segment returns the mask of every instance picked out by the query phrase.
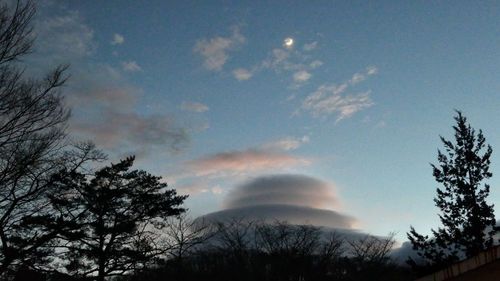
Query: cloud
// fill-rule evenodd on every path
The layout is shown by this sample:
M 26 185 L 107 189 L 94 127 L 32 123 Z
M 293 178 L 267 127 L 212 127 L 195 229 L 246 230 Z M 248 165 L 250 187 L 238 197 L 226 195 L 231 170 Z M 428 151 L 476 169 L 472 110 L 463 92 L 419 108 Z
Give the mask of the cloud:
M 303 47 L 304 51 L 311 51 L 317 48 L 318 44 L 318 42 L 316 41 L 313 42 L 305 44 L 304 45 Z
M 113 36 L 113 38 L 111 42 L 111 45 L 119 45 L 123 44 L 125 40 L 124 36 L 120 35 L 122 34 L 115 33 Z
M 239 27 L 233 27 L 231 35 L 227 37 L 223 37 L 219 36 L 207 39 L 201 39 L 196 42 L 194 49 L 194 51 L 202 56 L 204 60 L 204 67 L 209 70 L 214 71 L 220 71 L 229 58 L 229 52 L 235 48 L 243 44 L 247 40 L 239 31 Z
M 223 204 L 225 209 L 206 215 L 202 218 L 213 221 L 222 221 L 235 218 L 241 218 L 249 220 L 260 220 L 270 222 L 278 220 L 294 224 L 307 224 L 344 229 L 352 229 L 357 221 L 353 218 L 333 210 L 338 201 L 335 195 L 333 185 L 308 176 L 289 174 L 278 174 L 258 177 L 234 188 L 227 196 Z
M 349 81 L 341 84 L 325 84 L 318 87 L 317 90 L 307 96 L 302 103 L 302 109 L 308 111 L 315 117 L 329 115 L 333 114 L 337 115 L 336 121 L 351 117 L 355 113 L 372 106 L 374 104 L 370 96 L 371 91 L 369 90 L 355 94 L 344 94 L 350 87 L 364 81 L 369 76 L 376 74 L 377 69 L 373 67 L 371 68 L 367 68 L 364 73 L 355 73 Z
M 301 166 L 310 164 L 310 160 L 289 155 L 281 152 L 267 151 L 260 149 L 248 149 L 250 150 L 223 152 L 212 155 L 188 162 L 188 169 L 194 172 L 196 176 L 232 176 L 268 170 L 282 169 L 295 166 Z
M 301 138 L 291 137 L 287 137 L 268 143 L 265 144 L 261 146 L 263 149 L 272 150 L 283 150 L 285 151 L 294 150 L 298 148 L 302 145 L 309 142 L 310 140 L 309 136 L 304 136 Z
M 293 78 L 294 82 L 299 83 L 303 83 L 310 79 L 312 75 L 308 72 L 304 70 L 300 70 L 302 71 L 295 72 L 293 75 Z
M 91 139 L 99 146 L 104 148 L 112 155 L 134 152 L 140 154 L 148 153 L 153 149 L 158 153 L 169 151 L 175 152 L 184 149 L 189 143 L 188 129 L 178 123 L 177 119 L 166 113 L 145 113 L 139 108 L 143 90 L 128 82 L 123 75 L 123 71 L 108 64 L 97 61 L 93 56 L 98 46 L 94 36 L 94 32 L 86 23 L 77 11 L 72 11 L 54 3 L 48 3 L 41 6 L 34 25 L 37 38 L 34 52 L 29 58 L 30 71 L 36 71 L 45 72 L 58 63 L 71 63 L 71 77 L 65 85 L 64 93 L 66 102 L 72 109 L 72 117 L 69 121 L 69 129 L 72 137 L 79 139 Z M 129 62 L 123 65 L 126 70 L 137 71 L 139 66 L 134 62 Z M 120 41 L 120 37 L 114 36 Z
M 289 174 L 275 175 L 259 177 L 235 188 L 228 196 L 224 205 L 227 208 L 238 208 L 259 205 L 278 204 L 300 206 L 305 207 L 331 209 L 337 205 L 338 201 L 334 193 L 334 187 L 330 184 L 308 176 Z
M 319 67 L 323 65 L 323 62 L 319 60 L 315 60 L 313 61 L 308 65 L 313 69 Z
M 374 66 L 370 66 L 366 68 L 366 74 L 369 75 L 374 75 L 378 73 L 378 68 Z
M 185 148 L 189 140 L 186 130 L 176 124 L 174 119 L 165 115 L 155 114 L 144 116 L 133 111 L 129 112 L 110 111 L 106 110 L 97 112 L 94 118 L 85 120 L 79 119 L 74 121 L 72 129 L 78 133 L 82 133 L 93 138 L 95 142 L 109 149 L 119 149 L 123 150 L 140 148 L 139 153 L 145 153 L 152 148 L 167 149 L 174 152 L 178 152 Z
M 185 111 L 187 111 L 199 113 L 205 112 L 209 110 L 209 108 L 207 105 L 197 102 L 183 102 L 181 105 L 181 109 Z
M 311 57 L 311 55 L 303 53 L 313 50 L 319 43 L 315 41 L 304 45 L 302 49 L 295 49 L 290 46 L 285 44 L 283 47 L 273 48 L 265 58 L 259 62 L 254 64 L 250 67 L 243 68 L 243 67 L 234 69 L 232 73 L 234 78 L 240 81 L 247 80 L 251 78 L 258 73 L 268 69 L 272 70 L 278 74 L 290 74 L 291 76 L 292 84 L 290 85 L 293 90 L 298 88 L 312 77 L 311 71 L 319 67 L 324 63 L 322 61 Z
M 254 74 L 250 71 L 246 69 L 242 68 L 238 68 L 238 69 L 233 70 L 233 75 L 237 80 L 241 81 L 250 79 L 253 75 Z
M 73 62 L 89 55 L 93 53 L 97 46 L 94 40 L 94 33 L 93 29 L 86 25 L 83 19 L 77 11 L 68 11 L 64 15 L 50 16 L 38 16 L 34 27 L 34 31 L 37 37 L 35 44 L 35 49 L 36 55 L 31 58 L 37 63 L 43 65 L 50 65 Z
M 132 61 L 125 61 L 123 62 L 122 63 L 122 69 L 125 71 L 129 72 L 133 72 L 142 71 L 142 68 L 136 63 L 138 62 Z
M 215 195 L 219 195 L 223 193 L 223 189 L 218 185 L 217 185 L 210 187 L 203 183 L 197 182 L 195 183 L 194 183 L 183 185 L 176 186 L 176 190 L 181 194 L 193 196 L 193 195 L 197 195 L 203 193 L 209 193 L 209 192 Z
M 318 209 L 307 207 L 287 205 L 277 204 L 270 204 L 268 205 L 262 205 L 243 207 L 239 208 L 227 209 L 215 212 L 203 216 L 201 217 L 207 221 L 224 221 L 234 219 L 243 219 L 253 221 L 263 221 L 268 222 L 285 221 L 291 224 L 302 225 L 311 225 L 329 227 L 339 229 L 352 229 L 356 222 L 352 217 L 344 215 L 338 212 L 329 210 Z
M 373 75 L 377 74 L 378 70 L 376 67 L 372 66 L 368 67 L 367 67 L 364 73 L 360 73 L 360 72 L 353 74 L 352 78 L 348 81 L 351 85 L 355 85 L 367 79 L 367 77 Z

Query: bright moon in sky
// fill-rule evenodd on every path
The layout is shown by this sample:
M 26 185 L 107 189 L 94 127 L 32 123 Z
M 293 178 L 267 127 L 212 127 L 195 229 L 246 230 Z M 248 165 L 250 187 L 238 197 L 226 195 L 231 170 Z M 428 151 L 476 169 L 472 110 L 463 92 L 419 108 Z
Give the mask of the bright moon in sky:
M 288 48 L 292 47 L 294 43 L 294 42 L 293 38 L 289 37 L 288 37 L 284 39 L 284 46 Z

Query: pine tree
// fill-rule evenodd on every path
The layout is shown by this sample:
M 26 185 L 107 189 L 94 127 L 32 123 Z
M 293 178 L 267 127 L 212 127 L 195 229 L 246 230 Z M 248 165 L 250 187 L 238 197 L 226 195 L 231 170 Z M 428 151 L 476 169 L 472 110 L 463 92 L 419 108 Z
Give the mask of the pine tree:
M 61 260 L 65 262 L 67 272 L 77 277 L 96 277 L 96 280 L 105 280 L 106 277 L 120 275 L 139 269 L 154 262 L 156 257 L 165 254 L 166 249 L 162 248 L 159 231 L 166 226 L 166 219 L 170 216 L 178 215 L 186 210 L 180 206 L 186 197 L 177 195 L 175 190 L 167 188 L 167 184 L 160 182 L 160 177 L 154 176 L 142 170 L 131 170 L 135 157 L 130 157 L 117 163 L 98 170 L 92 177 L 75 171 L 62 171 L 56 178 L 55 182 L 62 192 L 52 198 L 53 207 L 59 211 L 68 224 L 65 228 L 70 230 L 63 234 L 60 245 Z
M 433 237 L 421 235 L 412 227 L 407 236 L 413 245 L 413 249 L 434 268 L 444 267 L 464 257 L 471 257 L 492 246 L 496 223 L 494 215 L 493 204 L 487 204 L 486 199 L 490 191 L 490 185 L 482 183 L 493 175 L 489 170 L 492 147 L 486 144 L 485 139 L 481 130 L 477 133 L 470 125 L 460 111 L 456 111 L 458 115 L 454 117 L 456 124 L 453 128 L 455 133 L 455 143 L 440 136 L 445 152 L 438 150 L 438 165 L 432 165 L 434 179 L 443 186 L 437 189 L 437 195 L 434 200 L 435 204 L 442 211 L 439 216 L 442 226 L 436 230 L 432 230 Z

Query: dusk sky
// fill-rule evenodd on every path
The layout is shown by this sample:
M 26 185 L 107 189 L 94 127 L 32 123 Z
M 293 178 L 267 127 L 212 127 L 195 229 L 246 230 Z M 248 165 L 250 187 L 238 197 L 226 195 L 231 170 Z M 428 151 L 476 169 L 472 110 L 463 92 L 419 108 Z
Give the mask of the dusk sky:
M 34 53 L 26 60 L 28 72 L 40 74 L 61 63 L 70 64 L 70 78 L 63 91 L 73 112 L 69 130 L 74 139 L 91 139 L 108 154 L 111 163 L 131 154 L 136 155 L 138 167 L 163 177 L 170 187 L 190 196 L 186 203 L 191 215 L 252 212 L 256 214 L 356 230 L 378 235 L 396 232 L 398 241 L 403 242 L 411 224 L 423 234 L 440 224 L 433 201 L 437 184 L 433 178 L 430 163 L 436 163 L 437 149 L 442 147 L 438 135 L 451 139 L 454 109 L 461 109 L 474 127 L 482 129 L 487 140 L 493 147 L 490 203 L 500 206 L 500 3 L 496 1 L 277 1 L 270 3 L 253 1 L 67 1 L 48 0 L 39 2 L 35 26 L 37 37 Z

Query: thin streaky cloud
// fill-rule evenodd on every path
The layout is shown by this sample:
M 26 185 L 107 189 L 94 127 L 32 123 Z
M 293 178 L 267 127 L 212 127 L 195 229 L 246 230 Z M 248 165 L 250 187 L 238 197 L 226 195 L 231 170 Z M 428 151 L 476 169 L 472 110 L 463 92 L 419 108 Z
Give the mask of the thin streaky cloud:
M 318 43 L 319 42 L 315 41 L 310 43 L 304 44 L 303 49 L 305 51 L 311 51 L 317 48 L 318 44 Z
M 263 149 L 270 150 L 279 150 L 286 151 L 295 150 L 297 149 L 304 144 L 308 143 L 310 140 L 309 136 L 306 135 L 300 138 L 296 137 L 285 137 L 265 144 L 261 146 Z
M 181 109 L 185 111 L 195 112 L 197 113 L 201 113 L 205 112 L 209 110 L 209 107 L 203 103 L 186 101 L 181 104 Z
M 377 73 L 377 67 L 369 67 L 362 73 L 356 73 L 346 82 L 339 84 L 325 84 L 318 87 L 314 92 L 310 94 L 303 100 L 301 108 L 306 111 L 310 112 L 315 117 L 332 115 L 336 115 L 336 122 L 350 117 L 361 110 L 371 107 L 374 103 L 371 98 L 371 90 L 353 94 L 346 94 L 350 87 L 358 84 L 366 80 L 368 75 L 369 76 L 373 75 Z
M 240 68 L 233 70 L 233 75 L 236 79 L 240 81 L 249 80 L 253 75 L 254 74 L 250 71 L 244 68 Z
M 123 62 L 122 63 L 122 69 L 127 72 L 137 72 L 142 71 L 142 68 L 138 65 L 136 61 L 125 61 Z
M 278 170 L 298 166 L 310 165 L 311 161 L 307 159 L 290 155 L 285 153 L 258 149 L 251 149 L 247 150 L 222 152 L 191 161 L 187 163 L 187 168 L 197 176 L 232 176 L 271 170 Z

